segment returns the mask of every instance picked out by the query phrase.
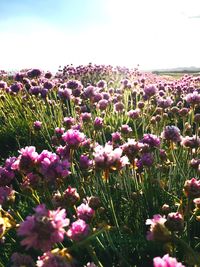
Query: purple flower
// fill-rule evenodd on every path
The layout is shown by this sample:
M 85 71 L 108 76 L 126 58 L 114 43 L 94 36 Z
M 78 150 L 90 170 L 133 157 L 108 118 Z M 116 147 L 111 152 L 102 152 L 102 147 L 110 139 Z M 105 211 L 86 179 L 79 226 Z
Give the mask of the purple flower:
M 120 112 L 124 110 L 124 104 L 121 102 L 117 102 L 116 104 L 115 102 L 114 109 L 116 112 Z
M 68 129 L 75 123 L 75 119 L 71 117 L 65 117 L 63 123 L 67 128 Z
M 12 254 L 11 259 L 12 264 L 11 267 L 35 267 L 35 264 L 32 258 L 28 255 L 23 254 L 15 252 L 15 253 Z
M 135 158 L 140 150 L 141 146 L 140 143 L 136 142 L 135 139 L 128 139 L 128 142 L 126 143 L 122 146 L 123 152 L 129 159 L 132 162 Z
M 13 179 L 14 179 L 15 175 L 13 171 L 14 170 L 9 170 L 8 168 L 4 167 L 0 167 L 0 186 L 2 186 L 9 185 Z
M 106 144 L 105 147 L 99 145 L 94 148 L 94 160 L 96 168 L 103 169 L 112 169 L 110 170 L 120 169 L 126 165 L 127 164 L 129 164 L 128 158 L 126 156 L 122 157 L 122 149 L 120 148 L 113 149 L 113 146 L 108 144 Z
M 145 86 L 144 89 L 145 97 L 148 99 L 156 94 L 158 90 L 155 85 L 147 85 L 149 86 Z
M 148 167 L 152 166 L 154 161 L 153 156 L 151 153 L 144 153 L 141 157 L 139 161 L 140 161 L 143 166 L 147 166 Z
M 81 155 L 79 160 L 80 168 L 83 169 L 87 169 L 91 167 L 92 165 L 92 159 L 91 161 L 87 155 Z
M 99 82 L 98 80 L 97 87 L 102 88 L 106 88 L 107 86 L 107 82 L 103 80 L 100 80 Z
M 199 105 L 200 103 L 200 94 L 196 91 L 195 91 L 192 93 L 187 94 L 185 98 L 186 102 L 192 105 Z
M 14 200 L 15 196 L 15 192 L 11 187 L 5 186 L 4 187 L 0 187 L 0 205 L 3 205 L 6 201 L 13 200 Z
M 72 188 L 71 186 L 67 186 L 69 187 L 64 191 L 62 195 L 61 196 L 60 192 L 56 192 L 53 197 L 53 204 L 57 207 L 66 207 L 75 205 L 80 199 L 80 197 L 76 189 L 77 188 Z
M 112 138 L 112 142 L 114 143 L 122 141 L 121 140 L 121 133 L 117 132 L 115 132 L 111 134 Z
M 90 230 L 89 226 L 84 220 L 80 219 L 78 219 L 78 220 L 72 223 L 69 230 L 67 232 L 67 236 L 71 239 L 75 241 L 79 241 L 83 239 L 89 235 Z
M 86 138 L 85 135 L 77 130 L 70 129 L 62 135 L 62 137 L 63 141 L 67 143 L 67 144 L 70 148 L 74 149 L 78 148 L 85 139 Z
M 181 145 L 183 145 L 185 147 L 193 149 L 194 148 L 198 149 L 200 146 L 200 138 L 197 136 L 195 135 L 192 137 L 187 136 L 182 138 Z
M 36 130 L 40 130 L 42 125 L 42 122 L 38 121 L 35 121 L 33 126 L 34 126 L 35 131 Z
M 109 100 L 103 99 L 99 101 L 97 106 L 99 106 L 97 107 L 101 110 L 105 110 L 108 106 L 109 102 L 107 101 Z
M 54 153 L 50 152 L 46 150 L 43 150 L 41 154 L 38 157 L 39 172 L 49 181 L 54 183 L 57 178 L 63 178 L 67 177 L 70 173 L 68 168 L 70 167 L 70 164 L 68 160 L 65 160 L 61 161 L 58 155 Z
M 161 134 L 161 136 L 162 138 L 167 140 L 170 141 L 175 142 L 179 142 L 181 141 L 181 137 L 180 130 L 178 127 L 174 126 L 166 126 L 164 130 Z
M 83 122 L 90 122 L 92 117 L 92 114 L 87 112 L 81 114 L 81 118 Z
M 193 198 L 200 197 L 200 180 L 198 180 L 194 178 L 190 179 L 192 180 L 186 180 L 185 184 L 184 185 L 184 190 L 183 188 L 185 195 L 189 198 Z
M 15 83 L 10 86 L 11 91 L 15 93 L 17 93 L 22 90 L 23 86 L 22 83 L 18 82 Z
M 46 209 L 45 205 L 42 204 L 37 206 L 34 210 L 35 210 L 35 214 L 27 217 L 25 221 L 21 222 L 18 231 L 17 230 L 18 235 L 23 237 L 21 244 L 28 249 L 32 247 L 36 249 L 40 249 L 44 251 L 51 249 L 54 244 L 58 242 L 63 242 L 65 232 L 64 227 L 69 226 L 69 219 L 66 219 L 66 214 L 64 209 L 58 209 L 54 211 Z
M 42 75 L 42 71 L 38 69 L 31 69 L 33 70 L 29 70 L 27 73 L 27 76 L 32 79 L 33 78 L 38 78 Z
M 153 260 L 154 267 L 186 267 L 176 260 L 176 258 L 173 258 L 171 257 L 167 254 L 162 257 L 164 258 L 159 257 L 155 257 Z
M 36 149 L 34 146 L 28 146 L 24 148 L 23 147 L 20 151 L 20 155 L 21 154 L 17 159 L 12 165 L 12 169 L 17 170 L 18 170 L 26 172 L 30 172 L 36 165 L 38 156 L 38 152 L 37 154 Z
M 121 128 L 121 133 L 124 134 L 130 134 L 132 132 L 132 128 L 128 125 L 124 124 L 126 125 L 122 125 Z
M 132 119 L 137 119 L 139 117 L 140 113 L 140 109 L 134 109 L 136 110 L 131 110 L 128 112 L 128 116 Z
M 96 117 L 94 121 L 94 128 L 95 130 L 99 130 L 102 129 L 103 125 L 103 118 L 99 117 Z
M 144 135 L 141 141 L 140 142 L 147 144 L 152 148 L 156 148 L 155 147 L 159 148 L 160 146 L 160 141 L 159 137 L 155 136 L 157 135 L 149 134 L 144 134 Z
M 95 211 L 87 204 L 82 203 L 81 205 L 77 207 L 77 214 L 78 218 L 83 220 L 87 222 L 88 222 L 93 218 Z

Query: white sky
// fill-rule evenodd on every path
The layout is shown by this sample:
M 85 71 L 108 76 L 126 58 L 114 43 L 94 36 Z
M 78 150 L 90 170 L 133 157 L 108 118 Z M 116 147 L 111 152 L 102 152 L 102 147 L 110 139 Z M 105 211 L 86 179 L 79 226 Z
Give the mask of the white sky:
M 75 29 L 68 27 L 62 28 L 49 23 L 45 20 L 32 17 L 14 18 L 0 22 L 0 69 L 6 69 L 10 70 L 33 67 L 37 67 L 50 70 L 57 70 L 59 65 L 61 66 L 72 63 L 76 65 L 90 63 L 120 65 L 130 67 L 135 67 L 138 63 L 141 69 L 145 69 L 192 66 L 200 67 L 200 0 L 120 0 L 102 0 L 108 19 L 106 23 L 87 26 L 84 30 L 80 27 Z

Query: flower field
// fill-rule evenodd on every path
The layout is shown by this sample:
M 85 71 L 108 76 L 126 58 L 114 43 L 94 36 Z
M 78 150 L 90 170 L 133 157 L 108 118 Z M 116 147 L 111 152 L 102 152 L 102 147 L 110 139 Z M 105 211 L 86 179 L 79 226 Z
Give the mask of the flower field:
M 25 267 L 103 267 L 135 267 L 163 267 L 200 266 L 200 80 L 200 76 L 185 75 L 178 79 L 168 76 L 160 76 L 126 68 L 90 64 L 76 67 L 68 65 L 54 74 L 36 69 L 26 70 L 13 74 L 0 71 L 0 266 Z

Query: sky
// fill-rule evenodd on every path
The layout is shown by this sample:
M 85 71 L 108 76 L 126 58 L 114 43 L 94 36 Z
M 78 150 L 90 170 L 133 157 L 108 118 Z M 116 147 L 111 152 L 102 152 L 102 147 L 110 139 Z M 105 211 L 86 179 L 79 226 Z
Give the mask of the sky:
M 133 68 L 139 64 L 139 69 L 149 69 L 200 66 L 200 36 L 199 32 L 200 26 L 200 0 L 194 0 L 0 0 L 0 69 L 9 70 L 19 70 L 25 68 L 40 68 L 46 70 L 55 70 L 68 64 L 80 65 L 89 63 L 117 65 Z

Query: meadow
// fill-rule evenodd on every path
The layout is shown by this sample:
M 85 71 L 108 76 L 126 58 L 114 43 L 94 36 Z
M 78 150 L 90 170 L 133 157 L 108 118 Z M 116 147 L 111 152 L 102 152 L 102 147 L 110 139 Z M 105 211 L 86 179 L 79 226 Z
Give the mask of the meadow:
M 200 80 L 200 76 L 188 74 L 179 77 L 165 76 L 133 70 L 127 68 L 88 64 L 83 66 L 68 65 L 54 74 L 37 69 L 25 70 L 12 74 L 0 71 L 0 258 L 0 266 L 25 267 L 103 267 L 145 267 L 149 266 L 162 267 L 200 266 Z

